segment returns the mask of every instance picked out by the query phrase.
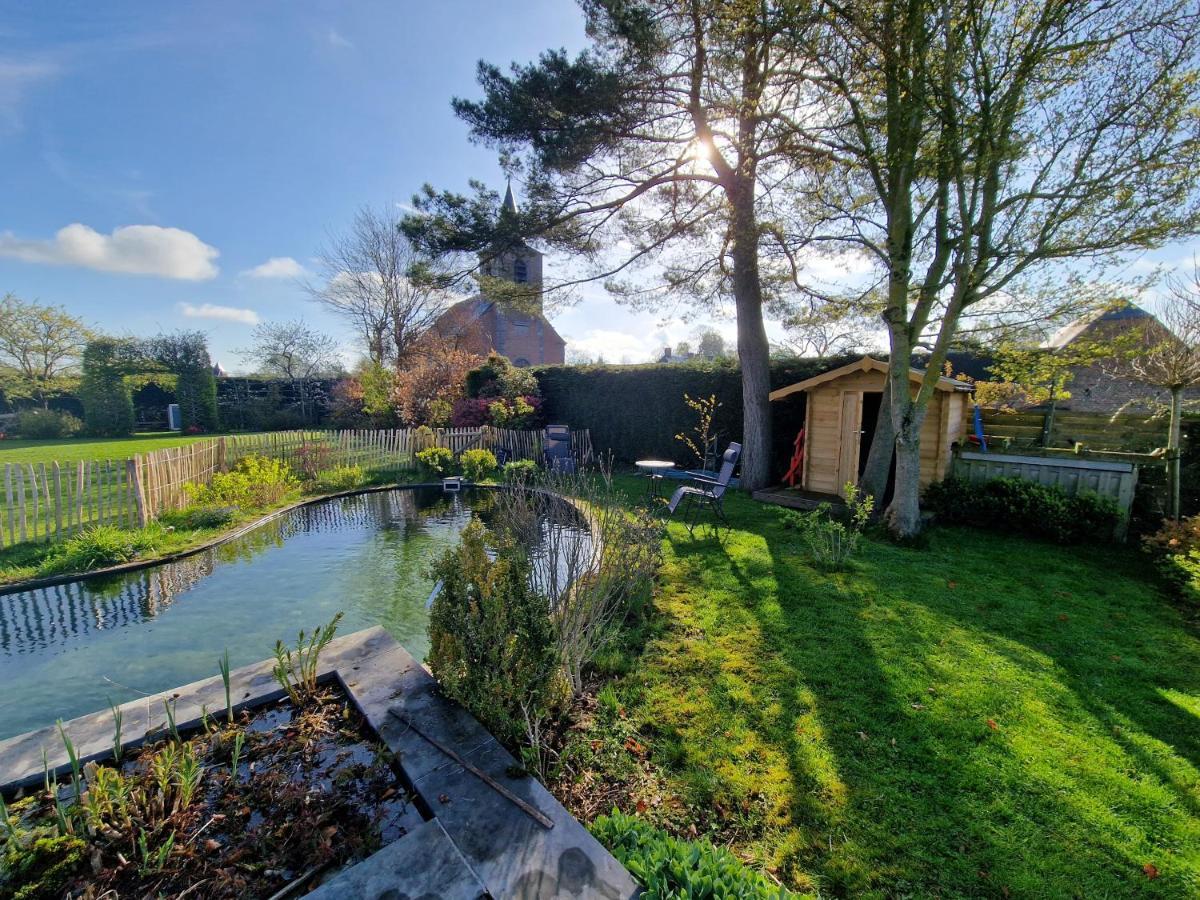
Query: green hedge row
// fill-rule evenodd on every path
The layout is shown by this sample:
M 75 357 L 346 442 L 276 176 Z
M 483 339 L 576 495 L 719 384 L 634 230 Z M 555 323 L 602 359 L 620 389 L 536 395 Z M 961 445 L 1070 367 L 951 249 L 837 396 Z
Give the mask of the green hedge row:
M 685 404 L 684 393 L 696 398 L 715 395 L 721 403 L 713 422 L 721 448 L 730 441 L 741 441 L 743 409 L 740 367 L 730 361 L 705 363 L 626 365 L 547 366 L 534 369 L 544 400 L 543 410 L 547 422 L 565 424 L 577 429 L 589 429 L 594 447 L 601 452 L 610 450 L 621 461 L 660 456 L 692 465 L 676 435 L 695 426 L 696 416 Z M 772 404 L 775 428 L 773 459 L 788 459 L 796 432 L 803 425 L 803 395 L 798 395 Z M 823 360 L 803 359 L 772 362 L 770 387 L 777 389 L 843 365 L 857 356 Z

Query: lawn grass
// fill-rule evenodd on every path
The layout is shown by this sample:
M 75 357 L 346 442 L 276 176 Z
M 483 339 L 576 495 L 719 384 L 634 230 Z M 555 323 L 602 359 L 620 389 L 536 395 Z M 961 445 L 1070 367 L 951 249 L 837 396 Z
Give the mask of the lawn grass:
M 1200 635 L 1165 597 L 1136 550 L 1108 547 L 1062 547 L 969 529 L 934 529 L 922 550 L 868 539 L 850 572 L 825 574 L 810 565 L 796 533 L 781 527 L 777 510 L 738 496 L 727 503 L 734 528 L 720 539 L 671 524 L 649 636 L 599 698 L 598 711 L 564 756 L 578 790 L 623 781 L 623 805 L 682 834 L 707 833 L 794 888 L 839 896 L 1184 897 L 1200 894 Z
M 39 440 L 12 439 L 0 441 L 0 463 L 76 462 L 82 460 L 125 460 L 136 454 L 164 448 L 181 446 L 220 436 L 216 434 L 186 435 L 171 431 L 137 434 L 132 436 L 112 438 L 87 437 Z

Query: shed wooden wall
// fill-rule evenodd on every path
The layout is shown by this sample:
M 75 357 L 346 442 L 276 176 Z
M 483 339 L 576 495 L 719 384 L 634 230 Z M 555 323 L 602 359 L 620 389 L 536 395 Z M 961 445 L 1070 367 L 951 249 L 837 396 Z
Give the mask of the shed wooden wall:
M 842 449 L 843 421 L 843 396 L 846 391 L 883 392 L 886 378 L 885 373 L 873 371 L 857 371 L 809 390 L 806 418 L 806 450 L 804 487 L 812 491 L 839 495 L 844 480 L 839 471 Z M 950 470 L 952 445 L 963 438 L 967 408 L 965 394 L 938 390 L 932 399 L 921 432 L 921 486 L 946 477 Z M 914 395 L 918 386 L 914 383 Z

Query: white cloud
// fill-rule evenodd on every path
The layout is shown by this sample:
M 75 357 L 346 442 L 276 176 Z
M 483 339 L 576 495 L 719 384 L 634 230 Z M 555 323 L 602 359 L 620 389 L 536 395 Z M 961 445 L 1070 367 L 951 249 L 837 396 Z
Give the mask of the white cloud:
M 205 303 L 198 305 L 182 302 L 178 304 L 179 311 L 186 317 L 193 318 L 208 319 L 254 325 L 260 323 L 260 318 L 254 310 L 246 308 L 241 308 Z
M 354 48 L 355 44 L 335 29 L 330 28 L 328 32 L 327 37 L 329 44 L 334 47 L 346 49 L 350 49 Z
M 276 279 L 301 277 L 307 274 L 307 270 L 296 260 L 290 257 L 273 257 L 262 263 L 240 274 L 255 278 Z
M 220 252 L 188 231 L 152 225 L 134 225 L 115 228 L 110 235 L 102 234 L 83 224 L 74 223 L 59 230 L 53 239 L 45 240 L 18 238 L 10 232 L 0 233 L 0 255 L 28 262 L 83 267 L 100 271 L 147 275 L 184 280 L 206 280 L 215 277 L 219 270 L 213 262 Z

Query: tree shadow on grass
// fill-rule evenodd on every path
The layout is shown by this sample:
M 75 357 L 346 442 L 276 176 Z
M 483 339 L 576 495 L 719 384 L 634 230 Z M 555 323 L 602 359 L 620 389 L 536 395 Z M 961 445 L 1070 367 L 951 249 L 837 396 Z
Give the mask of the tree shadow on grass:
M 750 528 L 722 541 L 671 537 L 691 608 L 684 611 L 704 635 L 704 672 L 688 703 L 701 708 L 682 728 L 693 768 L 707 764 L 725 804 L 760 803 L 764 851 L 803 885 L 803 873 L 816 874 L 821 888 L 840 894 L 1000 894 L 1006 889 L 1034 896 L 1124 892 L 1138 876 L 1145 842 L 1123 832 L 1120 818 L 1095 831 L 1098 814 L 1070 774 L 1026 769 L 1040 727 L 1062 727 L 1078 745 L 1108 728 L 1104 704 L 1079 697 L 1081 710 L 1002 720 L 1010 696 L 1050 691 L 1054 702 L 1071 704 L 1070 693 L 1097 693 L 1090 667 L 1042 663 L 1039 635 L 1019 627 L 1021 615 L 1036 616 L 1035 607 L 993 623 L 967 590 L 971 560 L 881 545 L 847 575 L 822 575 L 808 566 L 787 535 L 760 514 L 748 516 Z M 1162 708 L 1148 720 L 1138 703 L 1173 707 L 1153 686 L 1127 688 L 1120 712 L 1157 739 L 1186 723 L 1186 710 Z M 1133 751 L 1138 767 L 1177 787 L 1186 777 L 1163 770 Z M 1177 894 L 1182 881 L 1166 878 L 1136 885 L 1145 893 Z M 703 747 L 696 729 L 706 713 L 722 731 Z M 1169 685 L 1187 692 L 1190 679 L 1180 676 Z M 1096 625 L 1076 613 L 1083 636 Z M 731 775 L 719 754 L 734 754 Z M 1184 752 L 1190 760 L 1195 738 L 1187 738 Z

